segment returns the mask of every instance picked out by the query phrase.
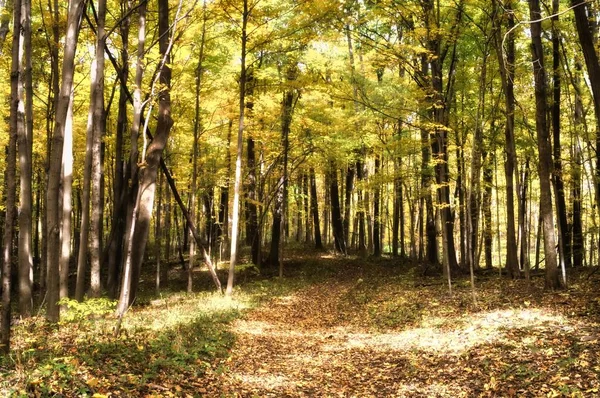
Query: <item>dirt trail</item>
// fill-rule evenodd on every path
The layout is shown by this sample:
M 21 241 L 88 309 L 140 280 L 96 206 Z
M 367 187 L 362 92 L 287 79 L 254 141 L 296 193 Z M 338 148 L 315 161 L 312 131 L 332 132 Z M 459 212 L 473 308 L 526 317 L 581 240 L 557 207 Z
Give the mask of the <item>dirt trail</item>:
M 356 300 L 357 291 L 364 292 L 363 280 L 348 276 L 343 281 L 332 280 L 309 286 L 288 296 L 275 298 L 234 323 L 233 330 L 237 339 L 230 356 L 221 366 L 223 373 L 214 372 L 204 392 L 206 396 L 247 397 L 401 397 L 546 396 L 554 391 L 579 391 L 585 396 L 594 396 L 599 386 L 600 367 L 593 353 L 598 347 L 598 341 L 588 325 L 542 308 L 498 308 L 468 313 L 455 308 L 437 325 L 423 321 L 409 327 L 386 330 L 370 327 L 368 319 L 373 317 L 372 311 L 386 304 L 374 296 L 365 300 L 374 302 L 372 307 Z M 410 311 L 418 300 L 429 303 L 441 292 L 414 288 L 403 300 L 406 305 L 397 311 Z M 385 298 L 405 293 L 385 291 Z

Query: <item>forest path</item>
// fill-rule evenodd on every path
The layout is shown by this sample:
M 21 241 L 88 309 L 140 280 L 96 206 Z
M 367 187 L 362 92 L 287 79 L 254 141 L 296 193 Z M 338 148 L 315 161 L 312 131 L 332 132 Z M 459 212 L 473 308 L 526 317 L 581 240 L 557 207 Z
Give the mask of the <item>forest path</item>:
M 350 267 L 323 281 L 303 288 L 288 296 L 273 298 L 234 323 L 232 329 L 236 339 L 229 358 L 220 364 L 223 374 L 213 373 L 205 392 L 208 396 L 278 397 L 303 397 L 326 396 L 359 397 L 558 396 L 565 394 L 576 396 L 597 396 L 600 383 L 600 364 L 598 358 L 598 318 L 595 312 L 593 323 L 588 316 L 561 314 L 561 307 L 577 308 L 575 301 L 581 297 L 573 294 L 545 295 L 539 292 L 526 296 L 515 292 L 514 286 L 499 286 L 497 281 L 480 289 L 478 305 L 473 307 L 468 286 L 458 287 L 451 299 L 438 279 L 424 280 L 412 277 L 410 272 L 374 265 L 367 274 L 361 268 Z

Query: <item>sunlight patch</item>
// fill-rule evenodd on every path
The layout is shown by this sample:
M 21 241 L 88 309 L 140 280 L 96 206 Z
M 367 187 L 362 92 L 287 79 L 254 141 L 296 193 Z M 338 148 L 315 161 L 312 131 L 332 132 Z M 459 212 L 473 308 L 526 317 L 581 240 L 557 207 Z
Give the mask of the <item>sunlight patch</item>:
M 349 333 L 343 334 L 339 328 L 337 332 L 344 341 L 340 346 L 335 340 L 323 347 L 325 351 L 336 351 L 348 349 L 373 349 L 379 351 L 395 350 L 400 351 L 421 350 L 436 353 L 458 354 L 477 346 L 502 341 L 508 329 L 513 329 L 526 327 L 553 326 L 564 324 L 568 322 L 564 317 L 537 309 L 526 309 L 522 310 L 502 310 L 466 316 L 461 321 L 463 327 L 449 330 L 432 327 L 413 328 L 401 332 L 391 333 Z
M 291 385 L 290 381 L 286 376 L 270 374 L 268 370 L 264 369 L 259 369 L 258 372 L 263 374 L 256 375 L 254 374 L 241 374 L 237 376 L 240 381 L 245 384 L 258 387 L 264 390 L 270 390 L 287 387 Z

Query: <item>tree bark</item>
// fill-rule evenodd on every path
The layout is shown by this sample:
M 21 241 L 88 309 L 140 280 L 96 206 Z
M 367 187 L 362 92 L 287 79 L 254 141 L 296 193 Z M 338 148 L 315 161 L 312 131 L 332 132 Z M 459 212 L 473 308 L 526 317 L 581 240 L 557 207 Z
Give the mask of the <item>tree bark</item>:
M 5 177 L 5 194 L 6 198 L 5 207 L 4 229 L 2 253 L 2 304 L 0 316 L 0 352 L 8 356 L 10 348 L 11 320 L 11 272 L 15 210 L 16 192 L 16 186 L 17 140 L 19 125 L 24 129 L 24 117 L 23 110 L 20 111 L 22 87 L 20 75 L 20 65 L 22 54 L 19 34 L 14 34 L 12 45 L 11 82 L 10 121 L 9 141 L 7 151 Z M 21 19 L 21 7 L 20 0 L 14 0 L 13 17 L 15 32 L 20 31 Z
M 598 156 L 598 151 L 600 147 L 600 64 L 593 34 L 593 30 L 592 24 L 588 16 L 589 12 L 588 8 L 589 6 L 587 0 L 571 0 L 571 5 L 573 9 L 577 31 L 586 66 L 591 87 L 596 121 L 596 135 L 595 139 L 596 157 L 596 163 L 594 180 L 596 207 L 600 208 L 600 156 Z M 600 246 L 595 249 L 600 250 Z
M 558 24 L 559 0 L 552 0 L 552 43 L 553 65 L 552 79 L 553 85 L 553 96 L 552 100 L 551 113 L 553 140 L 552 144 L 553 148 L 553 178 L 557 216 L 558 234 L 558 243 L 559 249 L 561 270 L 565 276 L 565 268 L 571 266 L 571 251 L 570 226 L 568 225 L 563 174 L 561 155 L 561 149 L 560 132 L 561 128 L 560 119 L 561 84 L 560 43 L 560 36 Z M 566 286 L 566 278 L 562 281 Z
M 19 228 L 18 260 L 19 264 L 19 312 L 22 317 L 27 317 L 31 315 L 33 302 L 32 297 L 33 277 L 32 234 L 32 176 L 33 114 L 32 107 L 33 101 L 32 73 L 31 20 L 31 0 L 23 0 L 13 6 L 21 6 L 20 19 L 20 29 L 14 31 L 19 33 L 19 56 L 18 91 L 19 101 L 18 108 L 17 141 L 19 157 L 20 181 L 20 188 L 18 218 Z
M 321 235 L 319 215 L 318 202 L 316 182 L 315 172 L 314 168 L 311 167 L 309 171 L 310 189 L 310 196 L 311 210 L 313 217 L 313 226 L 314 232 L 315 250 L 323 250 L 323 245 Z
M 66 36 L 64 45 L 61 88 L 56 111 L 56 118 L 49 164 L 47 199 L 47 254 L 48 268 L 47 317 L 50 322 L 58 322 L 59 318 L 59 272 L 60 228 L 61 210 L 59 206 L 59 189 L 60 185 L 65 123 L 67 115 L 67 110 L 73 85 L 74 61 L 81 21 L 86 0 L 72 0 L 69 7 Z
M 541 22 L 533 22 L 531 26 L 532 56 L 535 90 L 536 108 L 536 130 L 539 159 L 538 170 L 540 181 L 540 212 L 543 222 L 544 247 L 546 276 L 545 283 L 546 288 L 551 289 L 561 288 L 561 284 L 558 272 L 555 247 L 556 243 L 554 227 L 550 177 L 552 173 L 552 156 L 549 131 L 547 121 L 546 72 L 544 68 L 544 56 L 541 35 Z M 539 20 L 541 14 L 539 0 L 529 0 L 530 17 L 532 21 Z
M 101 194 L 102 166 L 101 147 L 106 128 L 106 123 L 104 105 L 104 74 L 105 56 L 104 52 L 105 40 L 106 0 L 99 0 L 98 3 L 95 66 L 95 79 L 92 83 L 92 90 L 94 99 L 91 108 L 93 113 L 92 120 L 92 140 L 91 205 L 90 240 L 89 244 L 91 273 L 90 292 L 90 297 L 101 297 L 101 255 L 102 207 Z
M 115 175 L 113 187 L 113 197 L 114 202 L 112 218 L 111 237 L 108 244 L 108 273 L 106 283 L 109 297 L 115 298 L 117 293 L 118 285 L 119 270 L 122 263 L 123 247 L 125 228 L 124 221 L 126 218 L 126 207 L 124 206 L 126 187 L 124 186 L 125 176 L 124 138 L 128 129 L 127 114 L 128 93 L 122 84 L 119 93 L 117 121 L 115 143 Z M 129 0 L 122 8 L 122 15 L 123 19 L 119 28 L 122 41 L 121 56 L 121 74 L 124 81 L 127 81 L 129 76 L 129 48 L 128 43 L 129 39 L 130 23 L 129 13 L 131 9 L 131 3 Z
M 379 154 L 375 154 L 375 165 L 374 174 L 375 184 L 373 204 L 373 243 L 374 248 L 373 255 L 375 257 L 380 257 L 382 253 L 381 231 L 380 196 L 380 186 L 378 180 L 380 169 L 381 160 Z
M 247 28 L 248 20 L 250 13 L 248 5 L 248 0 L 243 0 L 241 43 L 241 59 L 239 89 L 239 122 L 237 138 L 237 148 L 234 187 L 233 210 L 232 218 L 231 239 L 230 264 L 226 292 L 227 295 L 231 295 L 233 291 L 235 268 L 237 257 L 239 222 L 242 164 L 244 122 L 246 83 L 246 60 Z
M 343 225 L 340 206 L 337 171 L 333 162 L 330 163 L 330 177 L 329 179 L 330 183 L 331 205 L 331 218 L 335 249 L 341 254 L 346 255 L 346 248 L 344 238 Z
M 494 18 L 496 25 L 496 29 L 495 42 L 498 59 L 503 61 L 503 65 L 500 70 L 505 99 L 505 111 L 506 115 L 505 132 L 505 144 L 506 158 L 505 169 L 507 202 L 506 213 L 507 220 L 506 259 L 506 265 L 509 275 L 513 278 L 518 278 L 520 275 L 518 259 L 516 235 L 514 202 L 515 194 L 515 175 L 518 180 L 517 162 L 514 135 L 514 115 L 515 109 L 514 86 L 515 44 L 513 28 L 515 25 L 512 0 L 504 2 L 507 19 L 507 28 L 509 33 L 506 38 L 506 60 L 504 61 L 502 46 L 503 37 L 500 32 L 499 18 Z M 500 5 L 496 4 L 497 10 L 500 10 Z

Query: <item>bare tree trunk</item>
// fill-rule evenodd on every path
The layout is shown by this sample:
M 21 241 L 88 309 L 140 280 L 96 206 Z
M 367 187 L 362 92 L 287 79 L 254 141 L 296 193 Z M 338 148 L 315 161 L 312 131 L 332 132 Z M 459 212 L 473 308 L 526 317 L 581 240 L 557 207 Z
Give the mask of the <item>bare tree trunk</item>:
M 47 200 L 47 252 L 48 270 L 47 319 L 52 322 L 59 322 L 59 309 L 58 305 L 59 295 L 59 272 L 60 228 L 61 210 L 59 206 L 59 190 L 61 178 L 61 172 L 65 123 L 73 84 L 74 61 L 81 21 L 86 0 L 72 0 L 70 4 L 67 23 L 67 33 L 65 38 L 60 95 L 57 106 L 55 127 L 52 142 L 51 155 L 49 165 Z
M 199 136 L 201 127 L 200 114 L 200 93 L 202 81 L 206 28 L 206 21 L 207 17 L 206 10 L 206 0 L 203 3 L 203 16 L 202 31 L 200 41 L 200 47 L 196 72 L 195 114 L 192 151 L 192 179 L 190 189 L 190 217 L 193 219 L 195 215 L 195 204 L 196 200 L 198 157 Z M 193 290 L 193 269 L 195 261 L 196 248 L 194 240 L 191 238 L 189 246 L 189 254 L 188 277 L 187 290 L 190 294 Z M 186 231 L 190 234 L 192 232 Z
M 133 95 L 133 114 L 130 135 L 130 155 L 128 172 L 131 185 L 128 191 L 130 200 L 127 212 L 127 217 L 124 238 L 124 251 L 121 282 L 121 287 L 119 297 L 119 303 L 117 307 L 117 315 L 122 317 L 127 309 L 131 301 L 132 267 L 131 261 L 133 230 L 137 214 L 136 210 L 138 185 L 137 187 L 138 139 L 140 131 L 142 104 L 142 93 L 141 89 L 144 72 L 144 62 L 146 31 L 146 3 L 143 1 L 138 9 L 139 21 L 137 51 L 137 62 L 135 80 L 135 89 Z
M 486 269 L 491 269 L 493 266 L 492 253 L 493 255 L 493 243 L 492 212 L 491 207 L 492 199 L 493 177 L 494 152 L 493 149 L 488 152 L 483 152 L 482 156 L 484 161 L 483 176 L 483 180 L 484 190 L 482 198 L 483 226 L 484 256 Z
M 90 293 L 91 297 L 101 297 L 101 266 L 102 210 L 101 192 L 102 168 L 101 146 L 106 124 L 104 105 L 104 92 L 105 36 L 106 0 L 98 0 L 97 32 L 96 36 L 95 81 L 93 85 L 93 107 L 92 138 L 91 206 L 92 210 L 90 229 L 90 260 L 91 272 Z
M 33 302 L 32 298 L 33 276 L 32 235 L 32 177 L 33 113 L 32 63 L 31 58 L 32 54 L 31 39 L 31 0 L 22 0 L 20 4 L 21 10 L 19 55 L 20 68 L 18 76 L 19 86 L 19 96 L 17 138 L 19 156 L 20 180 L 19 211 L 18 210 L 19 233 L 18 255 L 19 267 L 19 312 L 22 317 L 27 317 L 31 314 Z
M 73 164 L 73 95 L 72 93 L 68 109 L 65 127 L 62 166 L 62 185 L 61 183 L 62 197 L 61 232 L 60 238 L 61 242 L 59 265 L 60 278 L 59 283 L 60 292 L 59 293 L 60 299 L 69 298 L 69 277 L 71 253 L 72 196 Z
M 531 25 L 532 57 L 535 85 L 537 142 L 539 157 L 539 163 L 538 167 L 540 180 L 540 213 L 543 219 L 545 263 L 546 275 L 545 286 L 549 289 L 554 289 L 562 287 L 558 272 L 555 247 L 556 247 L 550 179 L 552 172 L 552 156 L 549 131 L 547 122 L 546 72 L 544 68 L 544 56 L 541 35 L 541 22 L 533 22 Z M 541 14 L 539 0 L 529 0 L 530 20 L 539 20 Z
M 506 12 L 508 24 L 507 27 L 509 33 L 505 39 L 501 34 L 499 23 L 496 26 L 496 31 L 495 42 L 498 59 L 503 60 L 503 65 L 500 69 L 502 82 L 505 96 L 505 111 L 506 115 L 505 134 L 505 149 L 507 156 L 505 167 L 507 202 L 507 234 L 506 265 L 509 275 L 513 278 L 518 278 L 520 275 L 518 259 L 515 220 L 514 197 L 515 187 L 515 174 L 518 178 L 517 162 L 514 135 L 514 114 L 515 110 L 514 87 L 515 44 L 513 28 L 515 23 L 512 0 L 505 2 L 503 6 Z M 502 46 L 503 40 L 506 40 L 506 60 L 504 60 Z M 501 6 L 496 3 L 496 10 L 499 10 Z M 493 21 L 500 21 L 497 16 Z
M 342 219 L 340 207 L 338 183 L 337 171 L 333 160 L 330 165 L 330 176 L 329 180 L 330 184 L 331 204 L 331 215 L 334 243 L 336 251 L 344 255 L 346 254 L 346 249 L 345 245 Z
M 310 187 L 310 196 L 311 210 L 313 217 L 314 238 L 315 244 L 315 249 L 319 250 L 323 250 L 323 245 L 321 237 L 321 233 L 319 216 L 318 201 L 316 183 L 315 172 L 314 168 L 311 167 L 309 171 Z
M 553 96 L 552 100 L 551 113 L 553 140 L 552 144 L 553 154 L 553 176 L 552 180 L 554 184 L 558 231 L 558 242 L 560 257 L 559 259 L 562 272 L 563 283 L 566 287 L 566 267 L 571 267 L 571 249 L 570 228 L 568 224 L 562 164 L 561 153 L 560 128 L 561 130 L 560 117 L 561 85 L 560 44 L 560 37 L 558 24 L 559 0 L 552 0 L 552 43 L 553 65 L 552 81 L 553 83 Z
M 162 270 L 161 266 L 162 244 L 162 234 L 161 225 L 162 209 L 163 205 L 162 200 L 163 195 L 162 194 L 163 181 L 164 179 L 162 173 L 159 178 L 157 195 L 158 199 L 155 222 L 155 249 L 156 273 L 155 288 L 157 293 L 161 292 L 160 291 L 161 285 L 161 274 Z
M 584 57 L 590 83 L 593 98 L 594 110 L 596 121 L 596 135 L 595 144 L 596 152 L 600 147 L 600 64 L 593 34 L 595 28 L 590 20 L 595 18 L 590 15 L 590 4 L 585 0 L 571 0 L 571 5 L 573 9 L 579 40 Z M 596 163 L 594 180 L 596 207 L 600 207 L 600 156 L 596 155 Z M 597 251 L 600 247 L 596 247 Z
M 241 59 L 239 87 L 239 122 L 237 140 L 237 149 L 234 187 L 233 210 L 232 218 L 230 262 L 226 293 L 228 295 L 232 295 L 234 281 L 235 267 L 237 261 L 237 257 L 239 222 L 242 164 L 244 122 L 246 83 L 246 64 L 247 26 L 248 20 L 250 13 L 248 5 L 248 0 L 243 0 L 241 43 Z
M 374 192 L 373 221 L 373 235 L 374 249 L 373 253 L 374 257 L 380 257 L 382 253 L 381 244 L 381 225 L 380 202 L 380 186 L 377 181 Z M 380 166 L 381 160 L 379 154 L 375 154 L 375 166 L 374 175 L 376 181 L 380 172 Z
M 11 82 L 10 128 L 5 175 L 5 193 L 6 197 L 2 257 L 2 303 L 0 323 L 0 352 L 7 355 L 10 349 L 11 317 L 11 274 L 13 239 L 15 211 L 16 189 L 17 138 L 19 126 L 24 129 L 24 114 L 18 110 L 21 103 L 20 93 L 22 85 L 19 76 L 19 69 L 22 53 L 20 46 L 20 35 L 16 34 L 13 37 L 12 49 Z M 20 31 L 21 19 L 21 9 L 20 0 L 14 0 L 13 17 L 15 32 Z
M 114 201 L 112 218 L 111 235 L 108 245 L 108 273 L 106 281 L 109 297 L 115 298 L 118 290 L 118 281 L 120 264 L 122 264 L 123 244 L 125 229 L 124 221 L 126 218 L 125 193 L 127 189 L 124 184 L 125 178 L 124 138 L 127 131 L 127 104 L 128 98 L 126 88 L 121 83 L 119 95 L 117 122 L 115 144 L 115 157 L 116 161 L 115 170 L 115 177 L 113 187 L 113 193 Z M 127 81 L 129 74 L 129 48 L 128 44 L 130 27 L 130 22 L 129 13 L 131 9 L 131 0 L 121 4 L 121 13 L 123 19 L 120 25 L 120 35 L 122 40 L 121 57 L 121 75 L 124 81 Z

